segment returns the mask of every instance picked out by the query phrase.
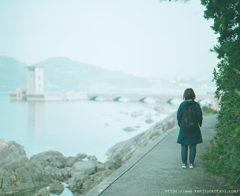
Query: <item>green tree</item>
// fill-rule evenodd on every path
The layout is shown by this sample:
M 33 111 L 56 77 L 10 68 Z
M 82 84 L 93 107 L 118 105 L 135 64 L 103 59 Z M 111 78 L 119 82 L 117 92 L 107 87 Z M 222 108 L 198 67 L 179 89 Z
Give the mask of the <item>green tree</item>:
M 216 83 L 217 88 L 215 94 L 218 99 L 220 99 L 220 103 L 221 107 L 218 118 L 219 121 L 218 126 L 218 132 L 212 141 L 210 150 L 204 155 L 206 170 L 225 178 L 225 180 L 223 184 L 224 188 L 233 189 L 240 189 L 240 178 L 239 180 L 240 172 L 240 127 L 240 97 L 237 93 L 240 88 L 240 77 L 239 73 L 240 67 L 240 41 L 239 37 L 240 31 L 240 0 L 201 0 L 201 3 L 207 8 L 203 15 L 207 19 L 213 19 L 214 21 L 212 28 L 217 35 L 218 33 L 218 44 L 214 47 L 212 51 L 216 52 L 220 61 L 217 66 L 218 69 L 214 69 L 213 73 L 214 77 L 213 79 Z

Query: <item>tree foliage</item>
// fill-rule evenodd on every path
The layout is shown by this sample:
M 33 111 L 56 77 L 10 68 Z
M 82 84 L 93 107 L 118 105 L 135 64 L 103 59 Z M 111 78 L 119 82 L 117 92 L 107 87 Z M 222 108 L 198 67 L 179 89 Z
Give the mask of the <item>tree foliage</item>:
M 210 149 L 203 157 L 205 158 L 206 162 L 205 161 L 206 170 L 211 172 L 224 178 L 223 187 L 229 189 L 240 189 L 240 111 L 240 98 L 239 94 L 240 84 L 240 41 L 239 37 L 240 31 L 240 0 L 201 0 L 202 5 L 207 6 L 203 16 L 207 19 L 213 19 L 214 21 L 212 28 L 217 35 L 218 33 L 218 44 L 214 47 L 212 51 L 216 52 L 220 61 L 213 73 L 214 77 L 213 79 L 216 83 L 217 88 L 215 94 L 220 101 L 221 108 L 218 117 L 218 130 L 216 135 L 212 141 Z

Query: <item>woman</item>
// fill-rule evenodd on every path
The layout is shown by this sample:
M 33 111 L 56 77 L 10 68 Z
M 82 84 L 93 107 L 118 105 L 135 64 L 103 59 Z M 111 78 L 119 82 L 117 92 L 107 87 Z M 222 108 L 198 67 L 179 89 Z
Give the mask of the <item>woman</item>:
M 202 137 L 199 126 L 201 127 L 202 123 L 202 111 L 200 105 L 196 102 L 194 101 L 196 97 L 196 96 L 192 88 L 187 88 L 189 89 L 186 89 L 183 95 L 183 100 L 185 100 L 180 105 L 177 112 L 177 118 L 180 129 L 178 137 L 177 143 L 181 144 L 181 152 L 182 164 L 182 168 L 187 168 L 187 164 L 188 146 L 190 150 L 189 157 L 189 168 L 194 168 L 194 161 L 196 153 L 196 145 L 203 142 Z M 181 126 L 181 123 L 183 116 L 186 107 L 191 108 L 193 108 L 194 115 L 197 122 L 197 126 L 196 127 L 189 131 L 184 131 Z

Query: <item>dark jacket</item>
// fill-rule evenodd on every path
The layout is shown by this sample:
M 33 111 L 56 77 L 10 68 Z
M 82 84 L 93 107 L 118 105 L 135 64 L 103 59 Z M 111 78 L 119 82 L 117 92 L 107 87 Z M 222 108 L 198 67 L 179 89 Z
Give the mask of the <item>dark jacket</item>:
M 183 101 L 180 105 L 177 112 L 177 118 L 180 129 L 178 137 L 177 143 L 182 144 L 198 144 L 203 142 L 201 132 L 199 126 L 201 127 L 202 125 L 202 112 L 201 108 L 199 104 L 193 100 L 186 100 L 188 101 Z M 184 110 L 185 112 L 185 107 L 194 107 L 193 109 L 199 125 L 196 129 L 189 132 L 183 131 L 181 128 L 181 121 L 183 116 Z

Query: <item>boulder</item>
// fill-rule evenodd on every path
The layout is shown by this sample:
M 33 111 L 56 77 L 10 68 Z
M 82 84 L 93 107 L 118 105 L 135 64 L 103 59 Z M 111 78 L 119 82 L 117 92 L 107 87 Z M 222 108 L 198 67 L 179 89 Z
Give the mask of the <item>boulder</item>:
M 33 179 L 30 172 L 29 173 L 27 167 L 24 166 L 20 168 L 17 168 L 15 173 L 17 178 L 19 182 L 20 187 L 25 190 L 26 189 L 32 189 L 36 186 L 35 185 L 33 181 Z
M 125 160 L 129 160 L 125 158 L 118 154 L 120 156 L 116 156 L 113 158 L 116 158 L 110 161 L 109 159 L 105 164 L 106 168 L 110 170 L 116 170 L 122 166 L 124 161 Z
M 92 180 L 88 178 L 83 182 L 82 186 L 81 193 L 83 193 L 83 194 L 87 192 L 89 191 L 87 190 L 90 190 L 95 186 L 101 182 L 101 180 L 99 183 Z
M 123 130 L 129 132 L 135 131 L 137 130 L 131 127 L 125 127 L 127 128 L 123 128 Z
M 70 177 L 71 177 L 71 175 L 68 169 L 67 168 L 63 168 L 59 169 L 61 168 L 46 166 L 48 167 L 44 168 L 45 175 L 49 178 L 48 179 L 49 182 L 64 181 Z
M 155 122 L 151 119 L 146 119 L 145 122 L 148 123 L 152 123 Z
M 49 189 L 50 193 L 59 195 L 64 191 L 64 187 L 61 182 L 57 182 L 53 184 L 51 184 Z
M 34 194 L 32 195 L 34 196 L 50 196 L 50 191 L 45 188 L 43 188 L 39 190 Z
M 19 144 L 14 141 L 10 141 L 6 142 L 2 139 L 0 139 L 0 191 L 0 195 L 5 194 L 9 192 L 16 193 L 23 191 L 36 189 L 38 187 L 43 186 L 47 184 L 45 181 L 45 176 L 42 169 L 37 167 L 27 158 L 26 153 L 23 147 Z
M 69 188 L 71 191 L 76 192 L 76 191 L 79 192 L 82 188 L 82 186 L 84 182 L 87 178 L 87 177 L 80 174 L 77 174 L 75 175 L 71 178 L 70 178 L 68 182 Z
M 97 166 L 97 172 L 99 172 L 103 171 L 107 169 L 105 165 L 106 164 L 98 163 Z
M 15 142 L 13 141 L 5 142 L 5 140 L 3 139 L 1 139 L 0 148 L 0 168 L 6 164 L 13 161 L 17 161 L 21 156 L 26 156 L 26 153 L 23 147 Z
M 88 156 L 88 160 L 91 161 L 96 162 L 97 160 L 96 156 Z
M 76 158 L 74 157 L 69 156 L 66 160 L 65 168 L 66 167 L 72 167 L 72 165 L 76 162 L 77 162 Z
M 78 153 L 76 156 L 77 161 L 78 160 L 81 160 L 87 158 L 87 154 L 82 153 Z
M 97 168 L 96 167 L 96 163 L 92 161 L 82 161 L 80 162 L 76 162 L 72 167 L 71 175 L 73 176 L 77 173 L 83 175 L 90 175 L 96 173 Z
M 76 192 L 81 194 L 85 194 L 86 193 L 91 189 L 98 184 L 107 177 L 111 174 L 112 174 L 113 171 L 106 170 L 106 171 L 99 172 L 95 174 L 91 175 L 82 175 L 78 173 L 71 178 L 70 178 L 68 182 L 69 188 L 72 192 L 76 193 Z
M 66 166 L 66 161 L 67 161 L 66 157 L 63 156 L 63 154 L 57 151 L 48 151 L 44 152 L 34 155 L 30 158 L 31 162 L 36 162 L 40 163 L 43 167 L 47 167 L 48 166 L 62 168 Z

